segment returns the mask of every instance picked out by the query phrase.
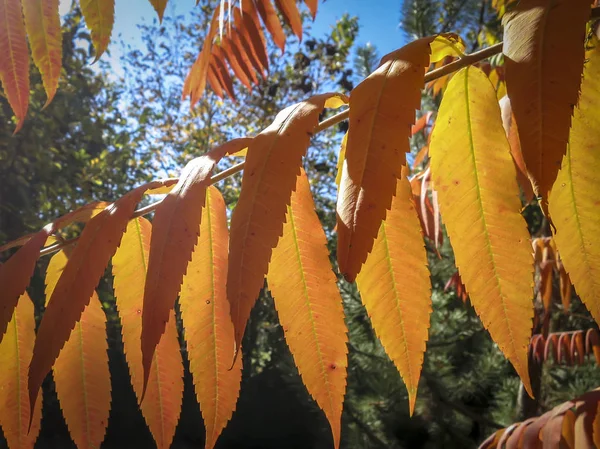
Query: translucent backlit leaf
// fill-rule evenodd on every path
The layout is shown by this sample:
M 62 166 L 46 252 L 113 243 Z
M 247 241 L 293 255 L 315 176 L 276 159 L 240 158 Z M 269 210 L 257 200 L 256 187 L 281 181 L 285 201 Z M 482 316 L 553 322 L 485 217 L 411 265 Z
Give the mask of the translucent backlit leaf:
M 183 284 L 179 301 L 183 320 L 189 360 L 197 398 L 200 405 L 206 429 L 205 449 L 212 449 L 218 437 L 230 419 L 235 409 L 240 387 L 242 362 L 239 356 L 232 368 L 231 364 L 234 345 L 233 330 L 226 293 L 226 283 L 228 248 L 228 235 L 225 202 L 216 187 L 209 187 L 202 213 L 199 240 L 192 255 Z
M 337 286 L 337 280 L 331 268 L 326 237 L 318 218 L 306 174 L 302 171 L 288 207 L 282 236 L 275 247 L 267 276 L 268 285 L 273 297 L 286 340 L 303 381 L 311 395 L 328 418 L 332 430 L 335 448 L 339 448 L 343 398 L 346 389 L 347 349 L 347 337 L 341 296 Z
M 62 36 L 59 12 L 59 0 L 22 0 L 26 29 L 32 51 L 32 57 L 35 64 L 39 69 L 47 96 L 47 105 L 51 102 L 56 92 L 62 64 Z
M 197 242 L 201 216 L 201 211 L 214 166 L 225 154 L 235 152 L 248 146 L 251 139 L 242 138 L 232 140 L 193 160 L 184 168 L 177 184 L 161 203 L 155 213 L 146 281 L 144 291 L 141 340 L 144 371 L 144 391 L 146 385 L 155 348 L 160 340 L 178 295 L 194 246 Z
M 310 12 L 313 19 L 314 20 L 315 19 L 318 7 L 318 0 L 304 0 Z
M 413 42 L 383 58 L 380 67 L 354 89 L 351 94 L 349 128 L 337 205 L 337 230 L 338 236 L 337 257 L 341 273 L 350 281 L 354 280 L 371 249 L 380 227 L 390 207 L 402 166 L 406 164 L 405 154 L 410 150 L 409 139 L 415 119 L 415 112 L 420 106 L 425 70 L 430 64 L 430 45 L 435 37 L 427 37 Z M 436 46 L 437 57 L 444 55 L 443 48 L 451 50 L 445 43 L 449 39 L 446 35 L 434 39 L 444 39 L 444 45 Z
M 259 134 L 250 144 L 247 153 L 241 191 L 231 222 L 230 255 L 227 282 L 227 296 L 231 305 L 231 313 L 235 331 L 236 351 L 238 350 L 250 312 L 264 283 L 272 250 L 276 245 L 283 228 L 286 210 L 299 173 L 303 155 L 305 154 L 320 114 L 326 106 L 339 107 L 346 99 L 337 94 L 321 94 L 310 98 L 285 109 L 278 114 L 273 123 Z
M 130 221 L 112 261 L 117 308 L 121 321 L 124 350 L 135 394 L 139 402 L 142 394 L 143 386 L 143 372 L 141 347 L 140 343 L 142 324 L 143 297 L 152 229 L 150 222 L 141 217 Z M 168 449 L 172 443 L 181 410 L 183 391 L 183 364 L 178 337 L 174 311 L 171 311 L 165 331 L 155 351 L 151 366 L 145 399 L 140 403 L 141 411 L 159 449 Z
M 107 48 L 110 41 L 114 20 L 114 0 L 80 0 L 79 4 L 87 26 L 90 30 L 93 44 L 96 51 L 95 62 L 100 58 Z
M 301 42 L 302 39 L 302 20 L 298 6 L 296 3 L 296 0 L 275 0 L 276 5 L 287 23 L 292 29 L 292 30 Z
M 579 103 L 575 111 L 568 149 L 549 198 L 549 211 L 556 230 L 554 239 L 560 253 L 561 261 L 575 287 L 577 293 L 590 311 L 596 322 L 600 324 L 600 216 L 598 204 L 600 196 L 600 153 L 597 148 L 600 129 L 600 118 L 597 113 L 600 102 L 600 81 L 597 75 L 600 68 L 600 46 L 595 41 L 596 47 L 586 55 L 589 59 L 585 66 L 584 75 Z
M 278 17 L 277 12 L 270 0 L 253 0 L 257 10 L 258 11 L 265 26 L 271 35 L 274 42 L 281 50 L 283 52 L 285 48 L 286 37 Z
M 5 263 L 0 266 L 0 286 L 2 293 L 0 296 L 0 341 L 12 317 L 19 298 L 25 291 L 29 283 L 40 254 L 39 253 L 46 241 L 51 230 L 51 224 L 34 235 Z
M 28 109 L 29 101 L 29 55 L 22 12 L 21 0 L 1 0 L 0 5 L 0 81 L 9 103 L 17 120 L 16 133 L 21 129 Z
M 381 225 L 377 238 L 362 270 L 357 277 L 357 286 L 376 334 L 404 380 L 409 394 L 410 414 L 413 412 L 428 334 L 431 306 L 431 295 L 430 276 L 427 267 L 427 256 L 423 241 L 421 227 L 413 199 L 412 189 L 407 178 L 403 177 L 397 182 L 397 190 L 386 219 Z
M 98 448 L 103 441 L 108 423 L 111 395 L 111 385 L 107 351 L 108 347 L 106 332 L 106 316 L 95 290 L 89 302 L 64 345 L 53 366 L 53 376 L 59 402 L 72 439 L 78 448 Z M 70 257 L 62 251 L 53 256 L 48 266 L 46 277 L 46 299 L 50 298 Z
M 506 71 L 506 80 L 508 93 L 518 127 L 523 156 L 537 194 L 543 197 L 543 206 L 554 182 L 567 146 L 573 108 L 577 103 L 584 58 L 584 42 L 587 22 L 590 14 L 591 0 L 521 0 L 514 9 L 504 16 L 504 45 L 503 49 Z
M 109 206 L 89 221 L 83 230 L 75 247 L 70 255 L 67 264 L 50 296 L 47 307 L 38 330 L 33 356 L 29 371 L 29 385 L 30 401 L 34 402 L 43 380 L 53 365 L 60 351 L 75 325 L 80 319 L 83 311 L 90 299 L 110 259 L 116 250 L 130 218 L 136 206 L 147 190 L 154 189 L 166 183 L 162 181 L 155 181 L 136 188 Z
M 19 299 L 3 339 L 0 343 L 0 403 L 0 427 L 10 449 L 32 449 L 39 434 L 41 417 L 41 400 L 37 402 L 31 426 L 29 430 L 30 408 L 27 387 L 27 371 L 32 356 L 35 334 L 34 305 L 26 292 Z
M 430 144 L 431 170 L 433 182 L 436 187 L 441 212 L 455 255 L 456 263 L 472 304 L 494 340 L 516 369 L 527 390 L 531 394 L 528 371 L 528 345 L 531 334 L 533 314 L 533 260 L 526 222 L 520 214 L 521 205 L 514 164 L 502 124 L 499 105 L 492 85 L 483 72 L 471 66 L 460 71 L 451 80 L 441 104 Z

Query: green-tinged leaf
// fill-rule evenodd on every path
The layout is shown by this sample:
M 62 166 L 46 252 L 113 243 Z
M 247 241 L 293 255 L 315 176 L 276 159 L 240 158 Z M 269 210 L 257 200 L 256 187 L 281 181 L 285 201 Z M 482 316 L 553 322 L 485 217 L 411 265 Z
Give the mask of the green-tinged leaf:
M 107 48 L 111 37 L 114 20 L 114 0 L 80 0 L 81 11 L 85 19 L 86 25 L 90 29 L 93 43 L 96 51 L 95 62 L 100 58 Z
M 455 255 L 456 263 L 472 304 L 494 340 L 516 369 L 527 390 L 531 394 L 528 370 L 528 347 L 531 334 L 533 314 L 533 260 L 527 224 L 520 214 L 521 207 L 515 169 L 507 139 L 502 124 L 499 106 L 494 88 L 484 73 L 477 68 L 469 67 L 455 74 L 448 86 L 440 107 L 430 143 L 431 173 L 441 212 Z

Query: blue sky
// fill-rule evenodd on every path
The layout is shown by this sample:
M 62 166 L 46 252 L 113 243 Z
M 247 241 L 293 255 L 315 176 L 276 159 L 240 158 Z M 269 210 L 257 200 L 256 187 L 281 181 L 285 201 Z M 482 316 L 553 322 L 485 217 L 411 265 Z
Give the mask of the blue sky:
M 401 0 L 320 0 L 319 5 L 319 10 L 313 26 L 313 34 L 318 36 L 327 33 L 333 23 L 345 13 L 359 17 L 360 29 L 357 43 L 362 44 L 369 42 L 376 46 L 381 56 L 403 45 L 405 41 L 403 34 L 398 27 Z M 156 18 L 156 14 L 148 0 L 116 0 L 115 22 L 113 32 L 113 41 L 110 48 L 113 70 L 119 73 L 119 48 L 117 36 L 121 35 L 123 40 L 135 46 L 136 42 L 140 42 L 140 33 L 136 26 L 146 21 L 151 21 Z M 165 15 L 184 14 L 194 8 L 196 0 L 170 0 Z M 67 12 L 71 3 L 71 0 L 60 0 L 61 12 Z

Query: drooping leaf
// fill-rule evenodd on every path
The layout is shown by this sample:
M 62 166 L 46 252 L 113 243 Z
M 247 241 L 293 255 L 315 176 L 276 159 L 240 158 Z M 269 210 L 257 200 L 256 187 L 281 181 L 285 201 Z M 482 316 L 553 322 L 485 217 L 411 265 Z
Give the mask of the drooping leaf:
M 41 74 L 47 97 L 46 106 L 51 102 L 56 92 L 62 64 L 62 36 L 59 12 L 59 0 L 22 0 L 26 29 L 32 51 L 32 57 Z
M 528 204 L 533 200 L 535 196 L 522 153 L 517 126 L 512 109 L 509 97 L 505 95 L 499 101 L 501 109 L 503 126 L 507 135 L 511 150 L 511 154 L 517 171 L 517 180 L 523 192 L 523 193 Z
M 259 134 L 249 145 L 242 182 L 242 188 L 237 205 L 232 215 L 231 227 L 229 268 L 227 276 L 227 296 L 231 306 L 231 315 L 235 330 L 236 352 L 239 348 L 250 312 L 264 283 L 272 250 L 276 245 L 283 228 L 286 210 L 300 170 L 301 162 L 310 142 L 310 138 L 318 122 L 318 117 L 324 107 L 338 107 L 346 101 L 337 94 L 324 94 L 314 96 L 304 101 L 288 107 L 278 114 L 273 123 Z
M 544 198 L 542 204 L 545 208 L 549 192 L 554 182 L 567 146 L 573 108 L 577 103 L 584 58 L 584 42 L 587 22 L 590 14 L 592 0 L 521 0 L 513 10 L 504 16 L 504 48 L 507 89 L 518 128 L 523 156 L 536 193 Z
M 175 303 L 194 247 L 197 241 L 201 217 L 201 211 L 214 166 L 226 153 L 233 153 L 248 146 L 252 139 L 248 138 L 241 138 L 232 140 L 193 160 L 184 168 L 177 184 L 161 203 L 155 213 L 146 280 L 144 292 L 141 339 L 142 356 L 144 371 L 144 392 L 145 390 L 153 355 Z
M 533 260 L 526 222 L 520 214 L 521 205 L 515 170 L 501 120 L 500 110 L 493 87 L 483 72 L 470 66 L 455 74 L 449 84 L 441 104 L 430 144 L 432 178 L 437 191 L 441 211 L 455 255 L 456 263 L 472 304 L 496 343 L 513 365 L 530 394 L 527 350 L 531 333 L 533 314 Z
M 72 439 L 78 448 L 98 448 L 103 441 L 108 424 L 111 396 L 111 384 L 108 363 L 106 328 L 106 317 L 97 294 L 94 290 L 88 303 L 59 354 L 53 366 L 53 376 L 60 405 Z M 56 287 L 69 259 L 68 252 L 62 251 L 53 256 L 48 266 L 46 277 L 46 300 L 52 297 L 52 293 Z
M 412 189 L 408 180 L 405 176 L 398 181 L 396 193 L 386 219 L 382 223 L 376 240 L 362 270 L 357 277 L 357 286 L 376 334 L 404 380 L 409 396 L 410 413 L 413 413 L 428 333 L 431 308 L 431 290 L 426 252 L 423 242 L 421 227 L 413 199 Z
M 0 341 L 12 317 L 19 298 L 25 291 L 33 274 L 39 255 L 40 250 L 44 245 L 51 230 L 51 225 L 48 225 L 40 231 L 32 236 L 8 261 L 0 266 L 0 286 L 2 293 L 0 296 Z
M 155 181 L 136 188 L 109 206 L 89 221 L 83 230 L 66 266 L 53 290 L 37 333 L 32 360 L 29 371 L 29 387 L 30 399 L 33 404 L 43 380 L 53 365 L 60 351 L 75 325 L 80 319 L 83 311 L 90 299 L 110 259 L 116 250 L 130 218 L 136 206 L 147 190 L 154 189 L 166 183 L 161 181 Z
M 549 198 L 549 211 L 556 230 L 554 239 L 559 250 L 562 263 L 575 287 L 577 293 L 590 311 L 596 322 L 600 324 L 600 215 L 598 205 L 600 194 L 600 154 L 597 148 L 600 120 L 598 116 L 598 107 L 600 103 L 600 81 L 597 75 L 600 68 L 600 45 L 595 41 L 596 47 L 586 55 L 589 59 L 585 66 L 580 100 L 575 112 L 568 148 Z
M 96 51 L 95 62 L 100 58 L 107 48 L 110 41 L 114 20 L 114 0 L 80 0 L 80 7 L 87 26 L 90 30 L 93 44 Z
M 21 129 L 28 109 L 29 101 L 29 54 L 27 45 L 25 28 L 22 13 L 21 0 L 1 0 L 0 5 L 0 81 L 9 103 L 17 120 L 16 133 Z
M 274 249 L 267 276 L 268 285 L 273 297 L 286 340 L 304 384 L 328 419 L 331 426 L 335 448 L 339 448 L 343 399 L 346 387 L 347 351 L 347 335 L 341 296 L 337 286 L 337 279 L 331 269 L 326 237 L 318 218 L 306 174 L 302 171 L 297 181 L 286 216 L 283 233 Z
M 313 20 L 315 19 L 318 7 L 318 0 L 304 0 L 308 8 L 311 13 Z
M 200 226 L 200 236 L 188 266 L 187 274 L 184 278 L 179 301 L 184 327 L 191 373 L 193 377 L 197 400 L 200 405 L 206 429 L 205 449 L 212 449 L 217 439 L 231 417 L 235 409 L 240 387 L 242 362 L 239 356 L 232 368 L 231 364 L 234 344 L 233 330 L 226 293 L 226 284 L 228 249 L 228 235 L 225 202 L 216 187 L 209 187 L 207 193 Z
M 337 204 L 337 230 L 338 236 L 337 257 L 341 272 L 349 282 L 354 280 L 372 247 L 381 223 L 390 207 L 402 166 L 406 164 L 405 153 L 410 150 L 409 139 L 415 119 L 415 112 L 420 106 L 425 70 L 430 64 L 430 44 L 436 39 L 449 39 L 442 36 L 437 38 L 430 37 L 417 40 L 382 58 L 381 66 L 353 90 L 350 99 L 349 129 Z M 441 49 L 451 47 L 445 46 L 436 51 L 438 57 L 443 57 L 444 53 Z
M 120 245 L 112 259 L 114 286 L 118 312 L 121 320 L 124 350 L 135 394 L 139 402 L 142 394 L 143 386 L 143 375 L 142 356 L 140 343 L 142 324 L 143 298 L 152 229 L 150 222 L 141 217 L 130 221 L 124 234 Z M 146 397 L 141 403 L 141 411 L 159 449 L 168 449 L 172 443 L 181 410 L 183 391 L 183 364 L 178 337 L 174 311 L 171 311 L 165 331 L 155 351 L 151 366 Z
M 286 37 L 278 17 L 277 13 L 270 0 L 253 0 L 257 10 L 258 11 L 265 26 L 271 35 L 274 42 L 280 49 L 283 52 L 285 48 Z
M 36 405 L 30 430 L 28 426 L 30 415 L 30 407 L 27 391 L 27 371 L 31 359 L 35 337 L 34 305 L 26 292 L 19 299 L 6 333 L 0 344 L 0 407 L 0 426 L 10 449 L 32 449 L 39 434 L 41 417 L 41 399 Z
M 283 17 L 294 33 L 301 42 L 302 40 L 302 19 L 297 5 L 295 0 L 274 0 L 277 6 Z
M 164 14 L 168 1 L 169 0 L 149 0 L 159 17 L 159 21 L 162 22 Z

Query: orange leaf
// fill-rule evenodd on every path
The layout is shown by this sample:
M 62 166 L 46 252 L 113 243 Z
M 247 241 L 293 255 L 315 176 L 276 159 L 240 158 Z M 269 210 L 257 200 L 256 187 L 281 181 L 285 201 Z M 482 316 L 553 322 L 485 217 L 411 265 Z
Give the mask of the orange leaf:
M 107 351 L 108 347 L 106 336 L 106 317 L 97 294 L 93 291 L 89 303 L 85 308 L 54 364 L 53 375 L 59 402 L 72 439 L 79 448 L 98 448 L 103 441 L 108 423 L 111 395 L 111 385 Z M 46 275 L 46 301 L 51 298 L 62 274 L 67 266 L 71 254 L 61 251 L 53 256 L 49 263 Z
M 50 224 L 32 236 L 7 262 L 0 266 L 0 287 L 2 291 L 0 298 L 0 341 L 12 316 L 18 300 L 25 291 L 33 274 L 37 261 L 40 255 L 39 252 L 44 245 L 52 229 Z
M 529 178 L 523 157 L 517 126 L 509 99 L 506 95 L 499 101 L 501 109 L 503 125 L 510 145 L 511 153 L 517 172 L 517 180 L 524 194 L 526 202 L 529 203 L 534 199 L 535 195 L 533 191 L 533 187 Z
M 302 19 L 295 0 L 275 0 L 276 5 L 283 16 L 285 20 L 299 40 L 302 41 L 302 36 L 303 32 L 302 27 Z
M 114 0 L 80 0 L 80 5 L 81 11 L 85 19 L 85 23 L 90 30 L 94 47 L 96 51 L 95 62 L 100 58 L 107 48 L 110 41 L 114 20 Z
M 521 0 L 513 10 L 504 16 L 504 48 L 507 88 L 518 127 L 522 153 L 537 194 L 543 197 L 544 210 L 551 187 L 555 180 L 566 150 L 573 108 L 577 104 L 584 59 L 584 42 L 587 22 L 590 14 L 591 0 Z
M 311 13 L 313 20 L 315 19 L 318 7 L 318 0 L 304 0 L 308 8 Z
M 265 26 L 271 35 L 274 42 L 280 49 L 283 52 L 285 48 L 286 37 L 278 17 L 277 13 L 270 0 L 253 0 L 256 8 L 258 11 Z
M 46 105 L 51 102 L 56 92 L 62 64 L 62 36 L 59 12 L 59 0 L 22 0 L 26 29 L 32 51 L 32 57 L 41 74 L 47 97 Z
M 27 430 L 30 416 L 30 407 L 27 394 L 27 370 L 31 359 L 35 337 L 34 306 L 27 293 L 23 293 L 18 302 L 6 333 L 0 344 L 0 408 L 0 426 L 10 449 L 32 449 L 39 434 L 41 417 L 41 400 L 36 404 L 31 429 Z
M 514 165 L 501 120 L 500 110 L 493 86 L 483 72 L 474 66 L 460 71 L 453 76 L 443 97 L 430 144 L 431 173 L 438 195 L 440 209 L 455 255 L 456 263 L 472 304 L 494 340 L 513 365 L 531 396 L 528 370 L 528 346 L 531 335 L 533 312 L 533 261 L 527 224 L 520 213 L 521 207 Z
M 157 13 L 159 17 L 159 21 L 162 23 L 164 12 L 166 8 L 168 0 L 150 0 L 150 2 Z
M 154 351 L 162 335 L 180 290 L 187 266 L 198 238 L 199 227 L 201 220 L 201 210 L 214 166 L 227 153 L 233 153 L 249 145 L 250 138 L 232 140 L 193 160 L 183 169 L 178 183 L 159 205 L 155 213 L 148 265 L 148 273 L 145 283 L 143 307 L 141 341 L 144 371 L 144 391 L 145 391 Z
M 340 270 L 349 282 L 354 281 L 371 248 L 394 195 L 397 180 L 401 175 L 401 168 L 406 162 L 405 155 L 410 149 L 409 142 L 416 109 L 420 108 L 421 90 L 424 85 L 425 68 L 429 65 L 430 44 L 434 38 L 430 37 L 417 40 L 383 58 L 381 66 L 352 91 L 350 99 L 350 113 L 348 137 L 337 204 L 337 229 L 338 237 L 337 256 Z
M 235 75 L 243 85 L 247 88 L 251 90 L 252 88 L 252 84 L 248 75 L 246 71 L 242 66 L 238 60 L 235 52 L 234 52 L 231 39 L 228 37 L 224 37 L 221 46 L 222 57 L 224 57 L 227 62 L 232 69 Z
M 152 229 L 150 222 L 142 217 L 130 221 L 112 261 L 116 301 L 122 328 L 124 350 L 134 390 L 139 403 L 143 387 L 143 369 L 140 342 L 142 323 L 143 296 Z M 164 335 L 160 340 L 153 357 L 145 400 L 141 404 L 141 411 L 159 449 L 168 449 L 171 445 L 181 410 L 183 390 L 183 364 L 178 337 L 174 311 L 171 311 Z
M 21 5 L 21 0 L 0 0 L 0 80 L 9 103 L 17 120 L 17 125 L 14 133 L 18 132 L 22 126 L 27 113 L 29 102 L 29 56 Z
M 347 351 L 347 335 L 341 296 L 337 286 L 337 279 L 332 270 L 327 247 L 327 240 L 316 212 L 306 173 L 302 172 L 297 178 L 296 186 L 288 207 L 282 236 L 275 247 L 267 276 L 268 286 L 272 293 L 286 340 L 304 384 L 328 419 L 333 433 L 334 447 L 339 448 L 343 399 L 346 387 Z
M 30 400 L 33 404 L 43 380 L 53 364 L 75 325 L 80 319 L 84 308 L 88 305 L 96 287 L 110 259 L 116 250 L 136 205 L 141 199 L 146 190 L 153 189 L 165 183 L 156 181 L 141 186 L 133 190 L 92 218 L 84 228 L 66 266 L 53 290 L 37 333 L 33 356 L 29 371 L 29 388 Z
M 291 194 L 295 187 L 303 156 L 306 152 L 313 132 L 318 123 L 318 118 L 323 109 L 331 103 L 336 107 L 342 104 L 346 99 L 337 94 L 323 94 L 314 96 L 304 101 L 288 107 L 279 113 L 272 124 L 255 137 L 249 145 L 242 182 L 241 192 L 231 220 L 230 254 L 227 283 L 227 296 L 231 306 L 231 313 L 235 331 L 236 354 L 239 348 L 250 312 L 263 285 L 272 250 L 276 245 L 283 229 L 286 210 Z
M 377 238 L 362 270 L 357 277 L 357 285 L 363 302 L 372 322 L 373 327 L 387 353 L 400 373 L 408 389 L 410 413 L 413 413 L 428 333 L 431 309 L 431 295 L 430 276 L 427 266 L 427 256 L 410 184 L 405 176 L 398 181 L 396 193 L 386 220 L 382 222 Z
M 202 219 L 200 225 L 200 237 L 188 266 L 187 274 L 184 279 L 179 300 L 184 327 L 191 373 L 193 377 L 197 399 L 200 405 L 206 429 L 205 449 L 212 449 L 218 437 L 230 419 L 235 409 L 240 388 L 242 363 L 241 356 L 237 358 L 235 365 L 231 369 L 231 363 L 234 345 L 233 330 L 226 293 L 226 281 L 228 250 L 228 235 L 226 210 L 224 200 L 218 190 L 212 186 L 207 189 L 206 202 L 202 210 Z
M 235 25 L 244 53 L 246 54 L 255 70 L 264 78 L 266 71 L 268 68 L 268 59 L 265 59 L 266 55 L 262 40 L 261 40 L 255 25 L 255 23 L 246 13 L 242 14 L 239 8 L 235 8 L 234 13 L 234 19 Z

